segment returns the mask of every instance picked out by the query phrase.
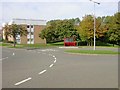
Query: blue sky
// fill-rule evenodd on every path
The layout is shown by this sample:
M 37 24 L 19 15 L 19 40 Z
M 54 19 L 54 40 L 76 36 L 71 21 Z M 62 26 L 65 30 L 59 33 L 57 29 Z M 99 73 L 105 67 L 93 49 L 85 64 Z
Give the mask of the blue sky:
M 0 25 L 5 22 L 8 22 L 14 18 L 37 19 L 43 19 L 49 21 L 47 20 L 60 19 L 64 19 L 75 18 L 79 17 L 80 19 L 87 14 L 93 14 L 93 9 L 94 11 L 93 4 L 93 3 L 88 0 L 55 0 L 1 0 L 0 5 L 0 10 L 2 14 L 0 16 Z M 101 3 L 100 5 L 96 5 L 96 16 L 101 16 L 114 15 L 118 10 L 118 1 L 120 0 L 93 0 Z

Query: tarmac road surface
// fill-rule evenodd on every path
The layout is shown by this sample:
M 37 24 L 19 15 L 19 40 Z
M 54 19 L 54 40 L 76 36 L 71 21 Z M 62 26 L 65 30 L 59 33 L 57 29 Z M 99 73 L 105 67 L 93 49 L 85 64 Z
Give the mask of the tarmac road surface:
M 2 62 L 2 88 L 118 88 L 118 56 L 116 55 L 86 55 L 72 54 L 64 53 L 64 49 L 59 48 L 39 49 L 32 50 L 20 49 L 15 49 L 3 48 L 2 53 L 2 57 L 0 62 Z

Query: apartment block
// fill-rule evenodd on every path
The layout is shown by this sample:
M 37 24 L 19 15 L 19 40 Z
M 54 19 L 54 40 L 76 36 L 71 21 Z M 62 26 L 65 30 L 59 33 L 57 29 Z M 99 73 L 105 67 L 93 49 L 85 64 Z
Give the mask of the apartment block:
M 26 28 L 26 29 L 28 32 L 26 36 L 22 35 L 24 36 L 17 35 L 16 40 L 17 43 L 20 44 L 46 44 L 46 39 L 42 39 L 39 37 L 39 33 L 45 28 L 46 24 L 46 20 L 41 20 L 27 19 L 13 19 L 10 23 L 10 24 L 14 24 L 21 25 Z M 13 39 L 11 37 L 7 38 L 11 41 L 13 41 Z

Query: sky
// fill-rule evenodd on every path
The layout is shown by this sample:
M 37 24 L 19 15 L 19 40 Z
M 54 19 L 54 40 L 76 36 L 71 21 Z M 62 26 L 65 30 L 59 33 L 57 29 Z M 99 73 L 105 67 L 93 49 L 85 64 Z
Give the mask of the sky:
M 13 18 L 28 19 L 40 19 L 50 21 L 48 20 L 62 19 L 79 18 L 82 20 L 82 17 L 89 14 L 93 15 L 94 13 L 94 3 L 92 1 L 86 0 L 53 0 L 1 0 L 0 3 L 0 25 L 1 27 L 2 23 L 8 22 L 12 20 Z M 93 1 L 100 2 L 100 5 L 95 4 L 95 14 L 97 17 L 100 16 L 108 16 L 114 15 L 117 11 L 118 13 L 118 1 L 120 1 L 120 0 L 95 0 Z

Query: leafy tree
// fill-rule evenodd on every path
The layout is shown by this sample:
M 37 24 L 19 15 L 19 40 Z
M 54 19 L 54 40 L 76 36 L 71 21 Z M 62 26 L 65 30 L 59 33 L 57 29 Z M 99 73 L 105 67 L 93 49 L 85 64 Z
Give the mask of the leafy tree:
M 114 44 L 119 44 L 120 46 L 120 37 L 119 39 L 120 35 L 120 13 L 116 13 L 114 16 L 108 17 L 112 20 L 109 20 L 109 22 L 107 24 L 109 28 L 108 35 L 109 39 L 113 44 L 114 47 Z
M 96 20 L 96 40 L 98 40 L 102 42 L 106 42 L 107 40 L 106 34 L 108 30 L 108 29 L 105 23 L 106 17 L 98 17 Z
M 82 41 L 86 41 L 90 47 L 90 44 L 92 46 L 93 45 L 94 31 L 94 23 L 93 16 L 91 15 L 85 15 L 87 16 L 83 17 L 83 19 L 80 24 L 78 28 L 78 30 L 80 34 Z M 102 17 L 98 17 L 97 19 L 96 17 L 96 25 L 95 23 L 96 27 L 96 31 L 95 29 L 96 33 L 95 31 L 96 39 L 97 40 L 99 40 L 101 37 L 103 39 L 105 36 L 106 31 L 107 33 L 107 29 L 104 23 L 103 24 L 104 18 L 105 17 L 100 18 Z
M 13 25 L 9 25 L 9 30 L 7 31 L 8 35 L 8 36 L 12 36 L 13 38 L 14 44 L 14 48 L 16 44 L 16 39 L 17 35 L 21 35 L 19 36 L 26 35 L 27 34 L 27 30 L 25 29 L 26 28 L 20 25 L 12 24 Z
M 93 39 L 94 34 L 93 36 L 94 32 L 93 34 L 93 17 L 90 15 L 85 15 L 87 16 L 83 17 L 83 19 L 80 24 L 78 30 L 80 34 L 82 41 L 87 41 L 88 45 L 92 45 Z
M 48 22 L 47 21 L 47 25 L 45 29 L 41 32 L 39 36 L 44 39 L 45 37 L 47 40 L 47 42 L 53 41 L 51 42 L 56 41 L 60 41 L 67 37 L 71 37 L 76 36 L 76 38 L 79 37 L 79 36 L 75 27 L 75 20 L 73 19 L 67 19 L 63 20 L 52 20 Z
M 8 42 L 8 36 L 9 32 L 8 34 L 9 30 L 9 25 L 8 24 L 9 23 L 5 24 L 6 25 L 2 28 L 4 32 L 5 40 L 6 41 Z

